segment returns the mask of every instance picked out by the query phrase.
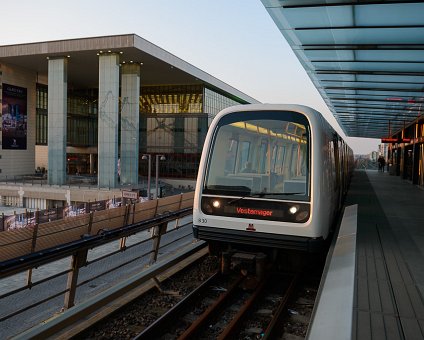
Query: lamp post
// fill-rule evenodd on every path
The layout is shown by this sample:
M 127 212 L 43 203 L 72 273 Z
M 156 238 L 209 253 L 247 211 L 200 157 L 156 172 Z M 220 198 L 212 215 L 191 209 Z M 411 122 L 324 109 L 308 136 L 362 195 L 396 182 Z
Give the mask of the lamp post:
M 148 160 L 148 179 L 147 190 L 147 194 L 148 200 L 150 200 L 151 180 L 151 155 L 149 154 L 143 154 L 142 156 L 142 160 Z
M 159 188 L 158 187 L 159 169 L 159 161 L 163 161 L 166 160 L 165 156 L 163 155 L 156 155 L 156 188 L 156 199 L 158 199 Z

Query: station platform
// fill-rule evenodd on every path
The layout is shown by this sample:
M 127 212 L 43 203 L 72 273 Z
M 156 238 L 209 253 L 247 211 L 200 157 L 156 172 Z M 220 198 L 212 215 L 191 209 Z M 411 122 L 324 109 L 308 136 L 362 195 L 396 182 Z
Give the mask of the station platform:
M 346 206 L 358 204 L 358 214 L 356 253 L 355 289 L 354 293 L 352 339 L 424 339 L 424 191 L 399 177 L 376 171 L 366 171 L 355 171 L 345 204 Z

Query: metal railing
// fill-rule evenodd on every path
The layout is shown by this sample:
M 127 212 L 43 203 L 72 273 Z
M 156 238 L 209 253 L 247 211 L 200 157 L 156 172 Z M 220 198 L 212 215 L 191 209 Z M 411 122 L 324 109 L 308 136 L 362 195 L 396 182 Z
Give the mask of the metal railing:
M 7 307 L 8 301 L 27 300 L 9 308 L 3 308 L 0 317 L 0 322 L 12 321 L 14 317 L 30 311 L 47 303 L 58 303 L 52 301 L 64 295 L 64 305 L 53 307 L 65 310 L 75 305 L 78 289 L 85 288 L 102 278 L 105 282 L 111 274 L 132 266 L 131 270 L 139 272 L 142 268 L 150 266 L 158 259 L 160 251 L 172 246 L 176 247 L 184 241 L 187 243 L 192 241 L 191 234 L 191 219 L 187 219 L 192 212 L 192 206 L 171 212 L 160 212 L 154 217 L 139 222 L 133 223 L 111 230 L 101 230 L 97 235 L 85 235 L 80 239 L 46 249 L 39 250 L 7 261 L 0 262 L 0 279 L 5 279 L 17 273 L 26 273 L 26 284 L 21 287 L 9 290 L 0 295 L 0 301 Z M 33 269 L 66 258 L 70 258 L 70 267 L 37 280 L 33 280 Z M 97 250 L 114 241 L 119 241 L 119 246 L 115 249 L 99 256 L 90 256 Z M 43 294 L 37 295 L 35 291 L 40 290 L 45 284 L 54 288 Z M 56 282 L 63 280 L 67 276 L 65 287 L 61 288 Z M 33 293 L 31 299 L 21 299 L 19 295 L 27 295 Z M 109 266 L 105 266 L 104 261 L 118 262 Z M 120 254 L 132 253 L 125 258 Z M 131 243 L 133 237 L 139 237 L 136 241 Z M 84 276 L 78 276 L 84 269 Z M 116 261 L 114 256 L 121 260 Z

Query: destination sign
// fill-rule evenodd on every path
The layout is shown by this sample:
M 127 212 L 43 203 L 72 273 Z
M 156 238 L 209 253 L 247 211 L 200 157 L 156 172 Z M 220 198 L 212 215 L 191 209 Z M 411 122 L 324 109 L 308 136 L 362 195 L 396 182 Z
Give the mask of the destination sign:
M 283 217 L 284 215 L 281 209 L 277 210 L 278 209 L 266 209 L 247 207 L 243 207 L 225 206 L 224 209 L 224 213 L 229 214 L 233 216 L 245 217 L 249 218 L 254 218 L 259 217 L 272 219 L 274 218 L 278 218 L 276 219 Z

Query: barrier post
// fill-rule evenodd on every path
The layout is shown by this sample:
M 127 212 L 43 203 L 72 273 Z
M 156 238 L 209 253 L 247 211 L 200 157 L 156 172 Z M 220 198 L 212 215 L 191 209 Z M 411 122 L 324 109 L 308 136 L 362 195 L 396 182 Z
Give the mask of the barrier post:
M 164 222 L 153 228 L 153 235 L 152 233 L 153 243 L 152 252 L 150 260 L 149 265 L 151 265 L 156 262 L 158 255 L 160 244 L 161 236 L 166 233 L 168 222 Z
M 71 262 L 71 270 L 68 274 L 67 289 L 65 294 L 64 309 L 68 309 L 74 306 L 76 291 L 78 278 L 79 270 L 82 267 L 86 264 L 87 256 L 87 250 L 81 250 L 72 255 Z
M 136 203 L 133 203 L 132 208 L 132 224 L 134 224 L 135 216 L 135 211 Z
M 128 203 L 125 207 L 125 213 L 123 222 L 123 226 L 127 226 L 128 225 L 129 217 L 131 209 L 131 205 L 128 205 Z M 127 236 L 123 236 L 120 240 L 120 250 L 125 250 L 126 248 L 126 242 Z
M 180 198 L 178 210 L 181 210 L 183 199 L 183 195 L 181 192 L 180 197 Z M 179 228 L 179 224 L 180 218 L 178 217 L 175 222 L 175 227 L 173 228 L 177 229 Z
M 31 249 L 31 253 L 33 253 L 35 251 L 37 235 L 38 233 L 38 223 L 34 225 L 32 239 Z M 30 268 L 27 273 L 27 286 L 30 287 L 32 286 L 32 268 Z
M 87 230 L 87 234 L 90 235 L 91 235 L 92 225 L 94 212 L 90 212 L 89 221 Z

